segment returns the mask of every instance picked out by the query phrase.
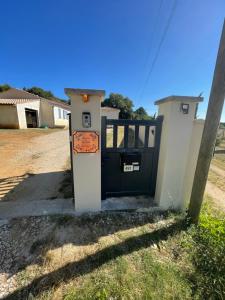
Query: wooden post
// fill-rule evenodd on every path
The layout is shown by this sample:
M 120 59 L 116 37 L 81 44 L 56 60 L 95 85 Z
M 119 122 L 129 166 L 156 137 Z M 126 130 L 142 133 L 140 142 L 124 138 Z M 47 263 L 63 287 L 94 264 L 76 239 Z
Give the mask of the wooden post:
M 191 222 L 197 224 L 198 222 L 200 212 L 207 180 L 210 165 L 212 157 L 218 129 L 220 122 L 221 115 L 225 96 L 225 20 L 224 23 L 220 42 L 213 79 L 210 95 L 206 118 L 199 153 L 195 174 L 192 190 L 188 213 L 188 218 L 189 216 Z

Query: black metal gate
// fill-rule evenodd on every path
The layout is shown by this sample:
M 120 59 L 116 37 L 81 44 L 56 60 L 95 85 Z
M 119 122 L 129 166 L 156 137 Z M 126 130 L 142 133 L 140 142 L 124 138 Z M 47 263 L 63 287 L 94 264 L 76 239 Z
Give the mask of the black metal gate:
M 154 196 L 155 192 L 156 181 L 160 143 L 161 131 L 163 117 L 159 116 L 156 120 L 112 120 L 102 116 L 102 136 L 101 140 L 102 166 L 102 197 L 103 201 L 107 197 L 113 196 L 113 197 L 137 195 L 147 195 Z

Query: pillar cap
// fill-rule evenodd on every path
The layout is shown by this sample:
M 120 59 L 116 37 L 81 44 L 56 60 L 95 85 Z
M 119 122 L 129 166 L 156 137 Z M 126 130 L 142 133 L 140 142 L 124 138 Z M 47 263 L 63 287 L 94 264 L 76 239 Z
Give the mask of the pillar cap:
M 169 96 L 158 100 L 153 103 L 156 105 L 158 105 L 169 102 L 188 102 L 195 103 L 202 102 L 204 98 L 199 96 L 200 97 L 188 96 L 179 96 L 171 95 L 173 96 Z
M 97 96 L 101 96 L 103 97 L 105 95 L 105 91 L 103 90 L 86 89 L 84 89 L 68 88 L 63 89 L 68 96 L 73 95 L 86 95 L 90 96 L 94 95 Z

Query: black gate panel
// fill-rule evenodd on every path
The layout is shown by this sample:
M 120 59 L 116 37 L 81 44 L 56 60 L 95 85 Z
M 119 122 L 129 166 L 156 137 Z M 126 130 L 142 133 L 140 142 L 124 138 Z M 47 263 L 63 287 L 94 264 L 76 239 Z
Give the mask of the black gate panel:
M 102 197 L 103 201 L 106 197 L 115 196 L 148 195 L 154 196 L 155 190 L 159 153 L 161 130 L 163 118 L 164 117 L 160 116 L 155 120 L 112 120 L 102 116 L 102 137 L 101 141 L 102 165 Z

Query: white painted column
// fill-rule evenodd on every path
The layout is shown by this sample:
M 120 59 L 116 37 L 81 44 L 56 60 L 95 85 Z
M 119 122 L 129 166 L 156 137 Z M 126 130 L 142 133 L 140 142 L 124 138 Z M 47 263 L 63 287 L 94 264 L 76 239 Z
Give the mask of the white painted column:
M 199 119 L 195 119 L 193 123 L 193 127 L 192 132 L 190 145 L 189 150 L 187 164 L 186 163 L 185 183 L 183 189 L 183 193 L 184 199 L 182 208 L 184 211 L 188 207 L 191 195 L 194 178 L 197 162 L 200 147 L 202 135 L 204 127 L 204 120 Z
M 172 208 L 173 209 L 184 209 L 190 189 L 192 188 L 192 178 L 194 175 L 194 170 L 187 169 L 191 159 L 192 161 L 192 168 L 195 168 L 195 161 L 197 160 L 198 150 L 192 143 L 193 140 L 197 141 L 193 137 L 193 132 L 196 108 L 197 103 L 204 100 L 200 97 L 172 96 L 157 101 L 154 103 L 159 106 L 158 115 L 163 115 L 164 117 L 162 129 L 161 140 L 158 169 L 156 188 L 155 201 L 158 205 L 164 209 Z M 188 105 L 188 113 L 185 113 L 185 105 Z M 184 190 L 187 183 L 188 185 L 188 190 Z M 192 154 L 192 146 L 196 148 Z M 188 183 L 187 180 L 187 174 L 189 174 Z
M 105 93 L 101 90 L 74 89 L 66 88 L 65 93 L 71 98 L 71 117 L 72 133 L 76 131 L 91 131 L 99 133 L 99 151 L 96 153 L 77 153 L 73 150 L 73 167 L 74 187 L 75 209 L 78 212 L 82 212 L 101 211 L 101 114 L 100 110 L 102 101 Z M 91 116 L 91 128 L 84 128 L 82 121 L 82 112 L 88 112 Z

